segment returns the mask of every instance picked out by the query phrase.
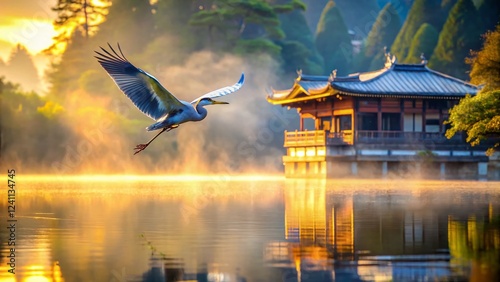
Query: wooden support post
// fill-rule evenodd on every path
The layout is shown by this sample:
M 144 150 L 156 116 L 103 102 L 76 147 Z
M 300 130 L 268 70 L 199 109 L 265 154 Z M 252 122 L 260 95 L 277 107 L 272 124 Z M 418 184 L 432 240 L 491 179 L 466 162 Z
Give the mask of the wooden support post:
M 478 179 L 481 180 L 487 180 L 488 164 L 487 162 L 479 162 L 478 165 Z
M 444 180 L 446 177 L 446 165 L 444 162 L 440 164 L 440 179 Z
M 354 177 L 355 176 L 358 174 L 357 162 L 352 162 L 351 165 L 351 173 Z

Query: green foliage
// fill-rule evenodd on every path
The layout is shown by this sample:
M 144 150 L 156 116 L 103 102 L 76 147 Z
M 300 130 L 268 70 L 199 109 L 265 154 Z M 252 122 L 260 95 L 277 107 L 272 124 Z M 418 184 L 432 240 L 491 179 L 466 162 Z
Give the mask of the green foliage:
M 312 74 L 323 74 L 323 59 L 317 50 L 314 41 L 314 36 L 308 27 L 303 12 L 299 10 L 295 10 L 289 13 L 281 14 L 279 17 L 281 24 L 281 26 L 285 34 L 285 38 L 277 43 L 282 47 L 281 57 L 283 62 L 283 68 L 286 73 L 294 73 L 298 69 L 302 69 L 305 73 Z
M 305 11 L 307 7 L 305 3 L 301 0 L 292 0 L 290 3 L 278 5 L 273 6 L 273 10 L 277 13 L 279 14 L 283 13 L 287 13 L 291 12 L 295 10 L 300 10 Z
M 436 45 L 438 41 L 439 35 L 435 28 L 429 24 L 424 23 L 418 30 L 413 39 L 408 55 L 405 60 L 405 62 L 410 63 L 421 63 L 421 54 L 424 54 L 425 58 L 430 58 Z
M 207 28 L 209 36 L 208 41 L 208 45 L 213 49 L 230 51 L 232 50 L 238 53 L 245 51 L 257 52 L 246 48 L 252 45 L 259 47 L 259 52 L 266 49 L 271 51 L 275 54 L 279 47 L 269 40 L 283 39 L 284 34 L 280 27 L 280 24 L 277 13 L 272 5 L 265 1 L 259 0 L 251 0 L 247 1 L 237 0 L 220 0 L 208 9 L 204 9 L 193 14 L 189 21 L 189 25 Z M 277 7 L 277 11 L 281 11 L 285 10 L 283 5 Z M 237 42 L 241 40 L 246 40 L 243 42 Z
M 446 132 L 446 136 L 450 138 L 460 131 L 467 131 L 467 141 L 474 145 L 478 144 L 489 137 L 500 138 L 500 25 L 498 25 L 495 31 L 486 33 L 483 48 L 478 52 L 473 53 L 473 57 L 467 61 L 472 64 L 471 81 L 477 84 L 484 84 L 482 91 L 474 97 L 468 96 L 460 101 L 458 105 L 451 109 L 448 122 L 452 127 Z M 491 154 L 500 144 L 498 141 L 486 153 Z
M 342 75 L 348 74 L 350 70 L 350 64 L 352 60 L 352 47 L 350 37 L 345 24 L 339 10 L 335 5 L 333 1 L 330 1 L 325 7 L 317 27 L 315 44 L 317 49 L 324 59 L 325 65 L 325 70 L 331 71 L 337 69 L 339 74 Z
M 451 124 L 451 128 L 447 130 L 446 135 L 447 138 L 452 138 L 458 131 L 465 131 L 467 134 L 467 140 L 472 146 L 477 145 L 482 141 L 492 137 L 495 138 L 500 138 L 500 90 L 494 90 L 489 92 L 482 92 L 473 97 L 469 96 L 461 100 L 459 104 L 454 107 L 450 110 L 450 115 L 447 123 Z M 493 153 L 494 148 L 498 147 L 500 143 L 497 142 L 493 147 L 489 149 L 487 153 L 489 154 Z
M 487 32 L 484 36 L 484 44 L 482 48 L 479 52 L 472 52 L 472 57 L 466 61 L 473 66 L 470 75 L 472 83 L 484 85 L 483 91 L 488 91 L 496 89 L 500 89 L 500 24 L 496 26 L 496 30 Z
M 54 25 L 59 32 L 59 33 L 55 38 L 55 43 L 46 50 L 49 51 L 53 51 L 57 49 L 60 44 L 64 44 L 71 36 L 75 28 L 80 29 L 85 38 L 89 38 L 89 35 L 94 34 L 97 30 L 98 25 L 102 19 L 107 14 L 107 10 L 110 5 L 108 0 L 102 0 L 98 2 L 87 0 L 58 0 L 56 5 L 52 9 L 57 15 Z
M 372 70 L 371 65 L 377 65 L 379 69 L 383 64 L 379 64 L 380 58 L 381 56 L 383 61 L 384 47 L 388 47 L 391 46 L 401 27 L 401 23 L 400 18 L 392 3 L 388 3 L 379 13 L 365 42 L 364 52 L 359 54 L 362 56 L 363 63 L 358 67 L 360 71 L 366 71 L 370 65 L 369 71 Z
M 234 53 L 242 55 L 255 53 L 256 54 L 266 53 L 274 56 L 278 56 L 282 48 L 280 47 L 270 40 L 261 38 L 256 39 L 242 39 L 237 41 L 234 49 Z
M 0 110 L 2 118 L 0 120 L 0 152 L 2 152 L 2 162 L 20 167 L 27 171 L 29 167 L 39 167 L 44 165 L 48 167 L 53 160 L 61 157 L 62 154 L 59 146 L 70 138 L 72 134 L 64 125 L 58 117 L 59 109 L 52 108 L 54 115 L 50 118 L 38 111 L 38 107 L 44 107 L 46 100 L 35 93 L 30 93 L 22 92 L 18 86 L 0 77 Z
M 58 62 L 53 63 L 51 68 L 46 74 L 51 86 L 49 90 L 49 96 L 54 99 L 61 101 L 65 98 L 65 94 L 78 88 L 79 85 L 74 82 L 79 80 L 81 74 L 92 68 L 95 68 L 95 64 L 89 58 L 89 56 L 92 52 L 90 44 L 88 40 L 85 40 L 81 33 L 74 32 L 68 44 L 65 51 Z
M 466 72 L 470 69 L 464 61 L 471 49 L 476 51 L 480 46 L 480 26 L 476 10 L 471 0 L 459 0 L 452 9 L 440 34 L 439 39 L 432 56 L 429 61 L 429 67 L 439 71 L 445 72 L 455 77 L 466 79 L 467 77 Z
M 439 1 L 433 0 L 415 0 L 415 1 L 410 10 L 407 18 L 397 36 L 391 48 L 391 52 L 398 58 L 399 62 L 405 62 L 404 60 L 408 55 L 412 40 L 417 31 L 423 23 L 428 23 L 434 26 L 437 31 L 441 29 L 443 15 L 442 15 Z
M 52 119 L 56 117 L 60 114 L 64 112 L 64 110 L 63 106 L 55 102 L 51 101 L 47 101 L 44 106 L 39 107 L 37 108 L 37 112 L 49 119 Z

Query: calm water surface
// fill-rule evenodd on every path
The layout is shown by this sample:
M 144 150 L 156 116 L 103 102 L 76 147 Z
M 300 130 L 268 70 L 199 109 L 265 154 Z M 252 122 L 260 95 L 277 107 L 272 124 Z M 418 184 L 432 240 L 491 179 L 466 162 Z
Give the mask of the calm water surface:
M 3 191 L 0 207 L 1 281 L 300 281 L 498 281 L 500 253 L 500 182 L 401 181 L 365 180 L 319 181 L 237 178 L 98 178 L 91 179 L 25 178 L 18 175 L 16 201 L 16 276 L 10 274 L 7 217 L 7 192 Z

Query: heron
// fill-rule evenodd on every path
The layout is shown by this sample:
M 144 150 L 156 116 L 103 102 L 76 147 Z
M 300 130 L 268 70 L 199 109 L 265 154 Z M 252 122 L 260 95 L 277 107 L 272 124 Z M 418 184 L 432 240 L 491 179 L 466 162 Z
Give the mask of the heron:
M 244 73 L 242 73 L 238 82 L 231 86 L 227 86 L 210 92 L 203 95 L 194 100 L 190 103 L 178 99 L 159 82 L 155 77 L 141 69 L 134 66 L 124 55 L 119 44 L 117 44 L 119 53 L 114 50 L 112 46 L 108 43 L 110 51 L 100 46 L 101 52 L 95 51 L 97 60 L 114 81 L 118 87 L 135 105 L 141 112 L 156 121 L 145 129 L 148 131 L 162 130 L 146 143 L 137 145 L 134 149 L 135 151 L 134 155 L 144 150 L 161 134 L 176 128 L 183 123 L 191 121 L 202 121 L 207 115 L 207 111 L 204 107 L 209 105 L 224 104 L 230 104 L 226 102 L 213 100 L 213 98 L 221 97 L 239 90 L 243 86 L 244 80 Z

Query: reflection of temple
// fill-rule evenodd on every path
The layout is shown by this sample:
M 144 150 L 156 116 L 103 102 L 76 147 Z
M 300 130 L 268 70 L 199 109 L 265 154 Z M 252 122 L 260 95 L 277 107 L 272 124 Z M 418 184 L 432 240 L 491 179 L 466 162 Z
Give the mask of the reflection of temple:
M 349 281 L 356 280 L 417 280 L 427 276 L 440 278 L 466 274 L 458 271 L 451 273 L 449 248 L 453 252 L 455 223 L 449 221 L 449 214 L 468 213 L 450 206 L 435 205 L 423 208 L 419 203 L 414 207 L 406 200 L 400 200 L 397 195 L 390 195 L 353 193 L 347 190 L 338 191 L 326 187 L 334 184 L 323 180 L 316 181 L 288 181 L 284 191 L 285 213 L 285 229 L 284 240 L 270 243 L 265 248 L 265 259 L 268 264 L 282 269 L 286 275 L 294 277 L 299 281 L 332 281 L 347 275 Z M 494 234 L 484 238 L 496 243 L 494 247 L 489 246 L 496 251 L 500 250 L 500 233 L 497 228 Z M 468 233 L 460 233 L 470 235 L 477 231 L 477 224 L 469 221 L 467 227 Z M 485 211 L 484 205 L 468 209 L 479 214 Z M 414 265 L 409 267 L 409 262 Z M 401 195 L 402 199 L 407 196 Z
M 220 267 L 203 265 L 195 273 L 189 273 L 185 271 L 185 265 L 182 259 L 170 258 L 165 257 L 159 258 L 154 256 L 149 259 L 149 269 L 139 277 L 132 278 L 128 277 L 126 281 L 157 282 L 179 282 L 186 281 L 209 282 L 214 281 L 227 282 L 231 281 L 240 282 L 246 282 L 246 278 L 240 275 L 237 270 L 235 271 L 224 271 L 219 268 Z

